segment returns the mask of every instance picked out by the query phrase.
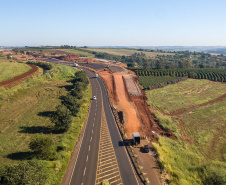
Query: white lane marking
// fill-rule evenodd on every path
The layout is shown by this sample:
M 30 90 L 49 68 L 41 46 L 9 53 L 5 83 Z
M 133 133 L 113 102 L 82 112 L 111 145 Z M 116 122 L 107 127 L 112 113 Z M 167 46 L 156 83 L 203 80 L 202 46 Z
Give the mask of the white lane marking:
M 85 167 L 83 175 L 84 176 L 86 171 L 86 167 Z
M 91 136 L 90 143 L 92 141 L 92 137 Z
M 86 163 L 88 160 L 88 154 L 87 156 Z
M 94 128 L 94 124 L 93 122 L 93 126 Z
M 96 110 L 98 109 L 95 109 L 95 117 L 96 115 Z
M 92 130 L 92 135 L 93 133 L 93 128 Z
M 95 118 L 94 116 L 94 120 L 95 122 Z
M 90 144 L 89 147 L 88 151 L 90 151 Z

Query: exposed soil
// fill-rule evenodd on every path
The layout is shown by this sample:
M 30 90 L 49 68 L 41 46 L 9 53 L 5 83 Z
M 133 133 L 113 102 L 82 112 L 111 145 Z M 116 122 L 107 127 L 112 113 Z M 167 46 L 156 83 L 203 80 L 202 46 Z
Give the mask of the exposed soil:
M 169 114 L 171 116 L 176 116 L 186 113 L 184 112 L 188 112 L 194 109 L 195 109 L 209 105 L 222 101 L 225 97 L 226 99 L 226 94 L 223 95 L 217 98 L 204 103 L 198 105 L 194 105 L 186 108 L 174 111 Z
M 27 64 L 28 65 L 32 68 L 28 71 L 20 75 L 18 75 L 10 79 L 0 82 L 0 86 L 4 87 L 5 88 L 10 88 L 21 83 L 21 82 L 26 80 L 28 78 L 32 76 L 38 71 L 38 67 L 33 65 Z
M 172 138 L 176 138 L 170 130 L 165 131 L 159 127 L 150 110 L 146 102 L 146 97 L 144 91 L 140 90 L 141 94 L 140 96 L 134 96 L 130 94 L 128 90 L 129 86 L 126 87 L 125 83 L 125 79 L 122 77 L 132 73 L 132 72 L 128 71 L 127 73 L 113 73 L 109 70 L 105 68 L 105 71 L 98 72 L 105 82 L 108 89 L 111 101 L 117 108 L 117 112 L 122 112 L 123 118 L 119 118 L 124 121 L 124 130 L 128 138 L 132 138 L 132 132 L 140 132 L 140 135 L 145 135 L 154 141 L 158 139 L 157 135 L 164 135 Z M 137 82 L 137 78 L 135 78 L 133 82 Z
M 110 66 L 109 68 L 112 73 L 125 73 L 128 71 L 124 68 L 119 66 Z

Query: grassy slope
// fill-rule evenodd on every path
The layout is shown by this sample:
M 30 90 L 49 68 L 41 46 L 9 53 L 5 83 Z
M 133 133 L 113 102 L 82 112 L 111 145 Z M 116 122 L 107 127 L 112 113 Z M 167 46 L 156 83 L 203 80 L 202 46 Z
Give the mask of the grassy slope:
M 81 51 L 74 49 L 57 49 L 59 50 L 67 52 L 73 54 L 78 55 L 84 57 L 89 57 L 93 58 L 96 56 L 92 54 L 87 52 Z
M 193 143 L 189 143 L 185 141 L 177 140 L 173 140 L 166 138 L 160 138 L 159 144 L 155 143 L 153 145 L 157 148 L 160 155 L 160 159 L 170 176 L 172 184 L 201 184 L 207 181 L 210 176 L 216 172 L 220 174 L 226 175 L 226 151 L 225 142 L 226 138 L 225 129 L 225 118 L 226 112 L 225 108 L 226 102 L 224 101 L 220 102 L 197 109 L 192 110 L 189 114 L 185 113 L 177 117 L 171 118 L 168 116 L 161 116 L 162 113 L 158 111 L 157 116 L 163 126 L 173 130 L 178 137 L 182 137 L 182 133 L 176 119 L 181 119 L 185 124 L 185 129 L 183 130 Z M 148 99 L 149 104 L 154 108 L 168 112 L 192 105 L 204 102 L 217 97 L 224 93 L 226 84 L 213 82 L 204 80 L 188 80 L 172 85 L 163 88 L 150 91 L 147 91 Z
M 120 55 L 120 56 L 124 55 L 127 56 L 131 56 L 133 53 L 138 52 L 140 52 L 134 49 L 122 49 L 106 48 L 87 48 L 86 50 L 98 52 L 104 52 L 115 55 Z M 172 53 L 167 53 L 153 52 L 149 52 L 141 51 L 146 54 L 147 57 L 154 57 L 158 55 L 175 55 Z
M 165 113 L 169 113 L 173 111 L 188 107 L 188 106 L 200 104 L 214 99 L 222 95 L 226 92 L 226 84 L 222 83 L 214 82 L 206 80 L 201 80 L 189 79 L 187 80 L 173 85 L 169 85 L 161 89 L 152 90 L 151 92 L 147 91 L 147 95 L 149 100 L 148 103 L 153 106 L 156 107 Z M 151 100 L 154 98 L 154 101 Z
M 43 131 L 45 136 L 52 137 L 55 141 L 55 145 L 65 149 L 57 153 L 56 160 L 47 162 L 49 167 L 49 176 L 47 184 L 60 184 L 62 178 L 70 158 L 73 149 L 78 137 L 87 114 L 91 95 L 91 89 L 90 85 L 85 94 L 86 94 L 78 116 L 73 118 L 72 126 L 68 132 L 64 134 L 54 134 L 45 132 L 46 128 L 53 126 L 50 119 L 51 112 L 55 110 L 56 106 L 60 104 L 60 97 L 66 94 L 68 88 L 71 84 L 65 80 L 70 79 L 73 75 L 76 69 L 66 66 L 59 66 L 57 75 L 56 75 L 51 79 L 47 81 L 46 77 L 40 76 L 25 82 L 7 91 L 1 91 L 0 110 L 0 141 L 1 139 L 0 148 L 0 166 L 17 163 L 20 160 L 26 160 L 26 157 L 30 150 L 29 150 L 28 145 L 31 139 Z
M 21 63 L 14 62 L 0 61 L 0 82 L 11 78 L 13 77 L 24 73 L 31 69 L 28 65 Z

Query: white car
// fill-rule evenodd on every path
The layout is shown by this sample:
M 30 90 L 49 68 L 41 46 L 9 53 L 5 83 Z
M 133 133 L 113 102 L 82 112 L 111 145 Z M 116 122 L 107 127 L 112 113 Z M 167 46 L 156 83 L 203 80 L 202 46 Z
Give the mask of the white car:
M 96 100 L 97 99 L 96 96 L 93 96 L 93 100 Z

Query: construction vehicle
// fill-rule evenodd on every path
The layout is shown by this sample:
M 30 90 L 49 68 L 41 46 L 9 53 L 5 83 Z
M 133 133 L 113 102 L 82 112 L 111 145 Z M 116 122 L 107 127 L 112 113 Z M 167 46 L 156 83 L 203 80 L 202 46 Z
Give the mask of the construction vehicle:
M 133 132 L 133 140 L 134 144 L 137 144 L 135 145 L 140 144 L 140 136 L 139 132 Z

